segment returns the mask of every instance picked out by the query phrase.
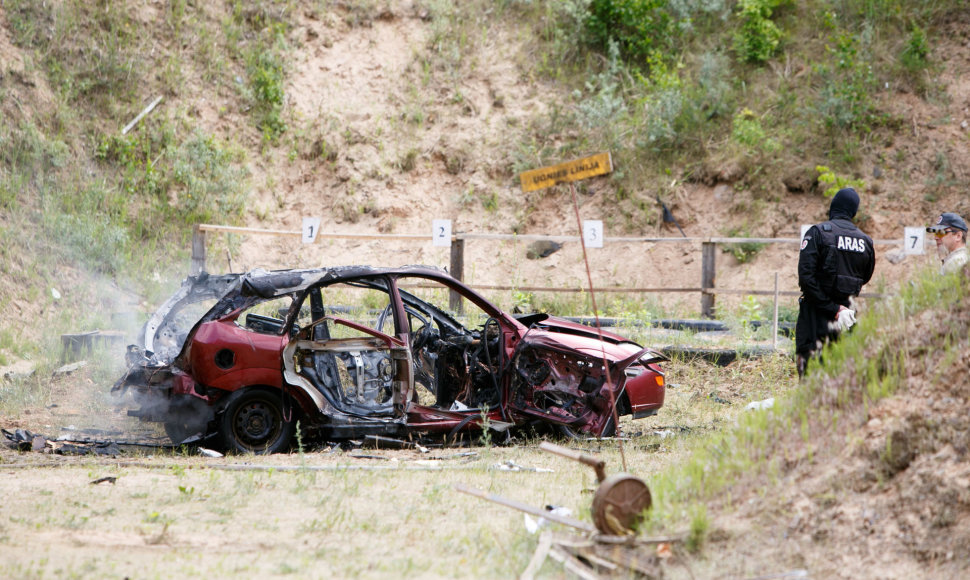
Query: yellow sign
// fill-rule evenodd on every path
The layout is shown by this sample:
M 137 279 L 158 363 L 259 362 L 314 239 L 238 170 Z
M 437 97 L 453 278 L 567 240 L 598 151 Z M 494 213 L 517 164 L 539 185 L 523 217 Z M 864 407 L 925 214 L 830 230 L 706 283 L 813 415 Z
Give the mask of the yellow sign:
M 560 183 L 576 181 L 613 172 L 611 154 L 607 152 L 580 159 L 534 170 L 527 171 L 520 174 L 521 188 L 524 192 L 533 191 L 553 186 Z

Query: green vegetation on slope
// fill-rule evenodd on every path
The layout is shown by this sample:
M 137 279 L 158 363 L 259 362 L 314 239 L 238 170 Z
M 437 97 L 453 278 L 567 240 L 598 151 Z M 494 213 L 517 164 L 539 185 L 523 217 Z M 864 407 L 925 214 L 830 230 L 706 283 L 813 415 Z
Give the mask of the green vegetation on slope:
M 852 179 L 863 154 L 890 141 L 901 123 L 882 106 L 886 86 L 904 85 L 921 95 L 930 94 L 932 33 L 963 5 L 959 0 L 742 0 L 519 0 L 458 2 L 422 0 L 416 10 L 426 13 L 430 33 L 423 53 L 416 55 L 426 81 L 455 88 L 448 97 L 460 106 L 462 79 L 474 69 L 473 50 L 496 25 L 527 32 L 523 37 L 538 38 L 523 69 L 563 89 L 551 97 L 550 113 L 529 119 L 521 141 L 502 145 L 511 158 L 498 160 L 497 179 L 507 179 L 523 168 L 543 165 L 596 150 L 611 150 L 621 170 L 611 175 L 615 227 L 655 222 L 655 201 L 680 180 L 708 180 L 713 168 L 734 162 L 742 169 L 735 189 L 747 195 L 754 215 L 780 199 L 775 183 L 792 172 L 805 171 L 804 159 L 820 160 L 833 179 Z M 178 0 L 151 7 L 122 1 L 103 2 L 6 0 L 3 4 L 9 38 L 23 54 L 23 70 L 7 75 L 0 98 L 0 201 L 5 275 L 16 277 L 15 271 L 56 271 L 65 263 L 111 277 L 144 280 L 166 263 L 182 263 L 191 225 L 202 221 L 241 223 L 250 193 L 248 167 L 270 148 L 308 149 L 299 143 L 312 129 L 286 109 L 285 83 L 297 19 L 337 14 L 352 27 L 380 18 L 385 7 L 379 2 L 347 3 L 319 0 L 308 5 L 289 0 L 207 3 Z M 261 137 L 258 147 L 238 141 L 237 134 L 216 134 L 199 117 L 188 82 L 199 82 L 232 106 L 218 114 L 239 113 Z M 121 135 L 120 128 L 160 94 L 170 104 Z M 402 115 L 413 131 L 422 120 L 420 100 Z M 413 149 L 387 169 L 406 172 L 415 167 Z M 449 172 L 462 172 L 465 161 L 459 150 L 445 160 Z M 314 155 L 332 157 L 332 145 L 313 139 Z M 493 212 L 498 202 L 494 194 L 481 197 L 483 208 Z
M 871 419 L 870 409 L 891 396 L 922 400 L 903 415 L 915 425 L 898 429 L 886 439 L 886 447 L 873 461 L 872 482 L 883 486 L 912 460 L 912 455 L 900 460 L 899 453 L 921 453 L 929 457 L 950 445 L 961 449 L 965 440 L 966 366 L 970 318 L 967 306 L 968 290 L 965 274 L 942 277 L 929 273 L 894 297 L 878 303 L 845 338 L 824 348 L 821 362 L 812 361 L 807 377 L 789 394 L 779 398 L 772 410 L 743 413 L 736 426 L 709 435 L 704 442 L 692 441 L 693 456 L 682 466 L 665 472 L 651 482 L 655 503 L 650 526 L 692 528 L 706 516 L 706 507 L 720 498 L 730 507 L 733 496 L 742 497 L 752 492 L 745 487 L 774 485 L 797 464 L 825 466 L 847 446 L 852 455 L 866 455 L 866 443 L 856 432 Z M 951 417 L 918 414 L 917 409 L 934 404 L 934 395 L 954 398 L 950 413 L 959 417 L 960 425 Z M 893 451 L 893 441 L 905 436 L 906 449 Z M 919 390 L 918 385 L 931 384 L 931 394 Z M 702 544 L 703 536 L 691 540 Z

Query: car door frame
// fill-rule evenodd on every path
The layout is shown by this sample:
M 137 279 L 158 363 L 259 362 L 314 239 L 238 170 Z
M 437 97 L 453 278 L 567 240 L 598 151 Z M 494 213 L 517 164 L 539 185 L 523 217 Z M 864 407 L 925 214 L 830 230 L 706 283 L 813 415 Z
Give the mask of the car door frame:
M 312 321 L 292 335 L 288 343 L 281 352 L 281 366 L 284 385 L 298 389 L 311 399 L 322 415 L 339 414 L 366 420 L 402 423 L 406 420 L 407 403 L 414 388 L 413 384 L 414 370 L 406 337 L 388 335 L 370 327 L 336 316 L 325 315 Z M 328 338 L 317 340 L 313 335 L 317 330 L 318 325 L 328 321 L 342 325 L 367 335 L 385 345 L 390 357 L 396 364 L 392 390 L 392 416 L 377 416 L 351 411 L 341 407 L 329 398 L 309 379 L 296 371 L 295 354 L 298 350 L 329 353 L 345 350 L 351 346 L 368 347 L 368 339 L 359 337 L 349 338 Z M 339 284 L 378 278 L 384 283 L 384 287 L 366 285 L 372 289 L 387 293 L 394 316 L 395 333 L 400 334 L 400 299 L 390 276 L 381 274 L 369 275 L 334 277 L 312 284 L 302 291 L 300 300 L 294 303 L 294 313 L 287 322 L 286 333 L 290 334 L 298 318 L 296 314 L 305 302 L 309 299 L 311 312 L 317 312 L 323 304 L 314 302 L 320 295 L 319 290 Z

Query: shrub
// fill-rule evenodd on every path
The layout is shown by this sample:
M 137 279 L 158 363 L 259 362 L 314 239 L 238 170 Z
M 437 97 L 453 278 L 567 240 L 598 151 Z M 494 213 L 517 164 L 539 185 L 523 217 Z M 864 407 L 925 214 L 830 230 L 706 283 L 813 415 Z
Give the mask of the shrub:
M 924 69 L 928 64 L 929 44 L 924 30 L 918 26 L 914 26 L 911 32 L 908 40 L 900 56 L 900 60 L 907 71 L 916 72 Z
M 875 107 L 870 95 L 874 91 L 876 84 L 869 57 L 857 36 L 843 31 L 834 37 L 834 47 L 829 45 L 830 64 L 820 66 L 817 70 L 821 78 L 825 79 L 825 84 L 820 92 L 819 112 L 824 123 L 828 128 L 849 129 L 868 129 L 875 115 Z
M 835 172 L 826 166 L 820 165 L 815 168 L 819 174 L 818 182 L 828 186 L 823 193 L 825 197 L 829 198 L 833 197 L 841 188 L 850 187 L 857 189 L 861 189 L 865 187 L 865 182 L 861 179 L 851 179 L 835 174 Z
M 592 0 L 586 22 L 586 29 L 594 45 L 605 50 L 611 42 L 616 42 L 624 59 L 638 66 L 647 66 L 652 54 L 670 47 L 676 30 L 675 23 L 667 9 L 667 0 Z
M 122 269 L 128 256 L 129 236 L 124 226 L 114 224 L 105 216 L 97 214 L 81 215 L 70 215 L 59 213 L 45 215 L 44 224 L 48 239 L 54 240 L 54 244 L 62 249 L 62 255 L 95 271 L 106 274 L 114 274 Z
M 778 144 L 772 139 L 768 138 L 759 118 L 754 112 L 747 108 L 744 108 L 736 114 L 733 120 L 732 132 L 731 136 L 733 141 L 745 147 L 750 151 L 765 152 L 770 152 L 778 149 Z
M 286 131 L 287 126 L 282 116 L 284 100 L 284 92 L 283 88 L 284 74 L 282 59 L 268 50 L 255 51 L 250 57 L 249 67 L 249 77 L 254 99 L 256 103 L 257 123 L 266 141 L 274 142 Z
M 780 4 L 779 0 L 741 0 L 738 4 L 738 17 L 740 21 L 740 26 L 734 37 L 734 48 L 740 60 L 752 63 L 761 63 L 770 59 L 776 52 L 783 35 L 781 31 L 771 19 L 772 9 Z
M 751 260 L 762 250 L 766 247 L 766 243 L 756 242 L 741 242 L 737 243 L 727 243 L 722 245 L 724 252 L 731 253 L 739 263 L 745 263 Z M 746 230 L 741 230 L 734 228 L 727 233 L 727 237 L 749 237 L 750 233 Z
M 213 137 L 197 132 L 175 152 L 177 157 L 172 168 L 172 185 L 178 193 L 178 207 L 185 223 L 206 222 L 213 219 L 233 221 L 241 215 L 245 205 L 247 193 L 243 186 L 247 171 L 239 165 L 239 154 L 231 147 L 216 141 Z

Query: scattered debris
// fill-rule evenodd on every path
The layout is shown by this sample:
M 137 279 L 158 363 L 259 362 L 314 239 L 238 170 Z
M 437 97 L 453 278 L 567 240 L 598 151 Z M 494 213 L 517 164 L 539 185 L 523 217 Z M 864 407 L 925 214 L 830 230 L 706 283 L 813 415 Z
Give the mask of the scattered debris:
M 55 376 L 62 375 L 67 375 L 72 373 L 81 368 L 87 366 L 87 361 L 80 361 L 62 366 L 54 370 L 52 374 Z
M 127 134 L 139 121 L 153 110 L 162 100 L 163 96 L 159 95 L 147 106 L 131 121 L 126 126 L 122 128 L 121 133 L 123 135 Z
M 772 408 L 774 404 L 775 399 L 772 397 L 761 401 L 757 401 L 749 403 L 745 408 L 747 410 L 760 410 Z
M 350 454 L 347 456 L 356 459 L 366 459 L 383 460 L 386 461 L 390 458 L 378 455 L 358 454 L 354 454 Z
M 436 459 L 453 459 L 472 458 L 478 456 L 478 451 L 469 451 L 467 452 L 462 452 L 456 453 L 446 456 L 436 457 Z
M 35 435 L 31 441 L 31 446 L 30 450 L 33 452 L 42 452 L 46 449 L 47 441 L 45 437 L 40 435 Z
M 466 486 L 460 483 L 456 483 L 455 486 L 456 491 L 481 498 L 502 505 L 539 517 L 545 518 L 554 522 L 569 526 L 591 534 L 596 533 L 596 529 L 591 525 L 585 522 L 566 516 L 560 516 L 515 500 L 509 499 L 495 494 L 491 494 L 479 489 Z
M 660 198 L 658 194 L 656 197 L 657 202 L 661 205 L 662 209 L 662 221 L 665 225 L 671 223 L 675 225 L 680 233 L 681 233 L 682 237 L 686 237 L 686 235 L 682 229 L 676 218 L 674 216 L 671 211 L 666 205 Z
M 107 482 L 115 485 L 117 477 L 112 476 L 107 476 L 91 481 L 90 484 L 95 485 Z
M 200 454 L 207 457 L 218 458 L 224 457 L 224 455 L 220 452 L 202 447 L 197 447 Z
M 641 542 L 626 544 L 618 544 L 602 541 L 596 538 L 589 539 L 573 536 L 553 535 L 549 532 L 544 532 L 550 535 L 545 553 L 561 563 L 570 572 L 584 579 L 593 580 L 602 576 L 614 576 L 659 579 L 665 576 L 657 550 L 644 550 Z M 533 559 L 536 563 L 536 571 L 546 557 L 537 550 Z M 652 541 L 659 546 L 669 546 L 668 542 Z M 521 578 L 533 578 L 524 573 Z M 530 562 L 529 571 L 534 563 Z
M 539 517 L 537 520 L 532 518 L 529 514 L 525 513 L 523 515 L 526 529 L 531 534 L 535 534 L 541 528 L 549 525 L 549 520 L 543 517 Z M 567 507 L 563 506 L 546 505 L 545 509 L 555 515 L 568 517 L 572 516 L 572 510 Z
M 562 248 L 562 244 L 551 240 L 539 240 L 531 244 L 527 250 L 527 258 L 533 260 L 547 257 Z
M 8 441 L 7 443 L 8 447 L 23 452 L 31 451 L 36 452 L 42 452 L 46 447 L 46 438 L 41 435 L 36 435 L 25 429 L 17 429 L 13 432 L 3 429 L 0 430 Z
M 366 435 L 364 443 L 379 449 L 415 449 L 423 453 L 428 453 L 429 449 L 417 443 L 410 441 L 376 435 Z
M 24 360 L 20 360 L 10 365 L 2 367 L 0 367 L 0 379 L 8 380 L 12 381 L 25 379 L 30 377 L 35 373 L 36 369 L 33 363 Z
M 542 442 L 540 449 L 581 462 L 594 468 L 599 485 L 594 494 L 591 510 L 596 529 L 601 533 L 621 536 L 631 535 L 642 520 L 644 512 L 651 507 L 652 500 L 649 488 L 641 479 L 627 473 L 619 473 L 607 477 L 605 473 L 605 463 L 600 459 L 547 442 Z
M 577 461 L 594 468 L 599 486 L 595 492 L 591 508 L 592 516 L 596 527 L 592 530 L 588 524 L 567 518 L 562 518 L 522 503 L 492 495 L 459 485 L 455 486 L 458 490 L 535 515 L 587 531 L 597 531 L 604 534 L 617 535 L 631 535 L 642 519 L 645 511 L 651 506 L 652 500 L 649 489 L 643 481 L 630 474 L 620 473 L 607 477 L 605 473 L 605 461 L 549 442 L 542 442 L 539 449 Z
M 542 473 L 554 473 L 552 469 L 537 467 L 526 467 L 518 464 L 511 460 L 508 460 L 502 463 L 493 465 L 492 468 L 501 471 L 526 471 Z
M 54 448 L 54 453 L 61 455 L 94 455 L 115 457 L 121 454 L 121 450 L 118 444 L 114 442 L 103 442 L 90 445 L 78 445 L 71 443 L 66 443 Z
M 671 543 L 684 541 L 686 535 L 646 538 L 636 536 L 635 529 L 651 505 L 650 491 L 642 480 L 626 473 L 606 476 L 604 460 L 544 441 L 539 449 L 578 461 L 595 469 L 599 486 L 595 493 L 591 509 L 594 526 L 574 518 L 568 508 L 548 505 L 543 509 L 457 483 L 455 490 L 524 512 L 524 520 L 527 531 L 533 534 L 551 522 L 568 526 L 584 532 L 587 536 L 554 535 L 547 531 L 542 533 L 535 553 L 519 578 L 532 579 L 549 556 L 562 563 L 568 572 L 585 579 L 596 579 L 602 575 L 661 579 L 665 575 L 660 563 L 673 557 Z M 649 544 L 656 545 L 655 550 L 644 550 L 643 546 Z M 510 461 L 503 465 L 516 465 Z

